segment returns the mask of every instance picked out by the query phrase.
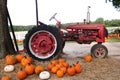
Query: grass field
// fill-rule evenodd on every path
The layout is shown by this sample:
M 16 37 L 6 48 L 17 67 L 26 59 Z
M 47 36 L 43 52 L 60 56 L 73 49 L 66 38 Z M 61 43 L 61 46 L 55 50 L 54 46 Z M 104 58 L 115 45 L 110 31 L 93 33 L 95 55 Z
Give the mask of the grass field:
M 107 42 L 120 42 L 120 40 L 116 37 L 112 37 L 109 39 L 105 41 Z

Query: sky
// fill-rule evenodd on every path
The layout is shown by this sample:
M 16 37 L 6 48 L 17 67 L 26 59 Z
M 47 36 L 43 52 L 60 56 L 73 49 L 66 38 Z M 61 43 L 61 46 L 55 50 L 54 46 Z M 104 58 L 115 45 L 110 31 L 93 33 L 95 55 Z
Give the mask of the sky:
M 105 1 L 107 0 L 38 0 L 38 9 L 39 21 L 41 21 L 46 24 L 56 24 L 55 20 L 49 21 L 50 17 L 55 13 L 57 13 L 56 18 L 62 23 L 79 22 L 83 22 L 83 19 L 86 19 L 87 15 L 88 6 L 92 6 L 91 7 L 89 11 L 90 11 L 90 19 L 91 21 L 95 21 L 96 19 L 100 17 L 104 18 L 104 20 L 120 19 L 120 12 L 117 11 L 112 5 L 112 3 L 108 2 L 106 3 Z M 36 23 L 36 13 L 35 4 L 35 0 L 8 0 L 8 5 L 9 14 L 10 14 L 13 25 L 35 25 Z

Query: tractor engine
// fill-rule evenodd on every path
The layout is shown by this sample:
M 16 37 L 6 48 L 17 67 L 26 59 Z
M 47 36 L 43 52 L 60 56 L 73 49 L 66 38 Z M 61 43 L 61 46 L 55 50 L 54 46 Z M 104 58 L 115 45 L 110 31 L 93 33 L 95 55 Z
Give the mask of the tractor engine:
M 101 43 L 105 41 L 104 36 L 105 38 L 105 28 L 103 24 L 78 24 L 74 25 L 69 25 L 67 28 L 68 33 L 67 34 L 65 37 L 65 40 L 77 41 L 78 43 L 83 44 L 84 43 L 85 44 L 89 44 L 94 41 L 99 42 L 97 43 Z
M 82 44 L 82 43 L 86 44 L 90 44 L 91 42 L 96 40 L 96 36 L 98 35 L 97 30 L 93 31 L 89 30 L 84 30 L 79 32 L 78 32 L 77 36 L 75 35 L 73 35 L 73 39 L 75 39 L 78 43 Z

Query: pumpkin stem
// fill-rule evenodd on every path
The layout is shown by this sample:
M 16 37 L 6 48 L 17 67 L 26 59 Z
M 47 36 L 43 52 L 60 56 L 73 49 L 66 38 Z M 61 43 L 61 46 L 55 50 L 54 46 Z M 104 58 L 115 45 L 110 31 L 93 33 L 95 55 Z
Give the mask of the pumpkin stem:
M 73 66 L 70 65 L 69 67 L 71 68 Z
M 80 63 L 79 62 L 78 60 L 76 64 Z
M 24 69 L 21 67 L 20 70 L 21 71 Z
M 31 65 L 31 63 L 28 63 L 28 65 Z
M 24 57 L 25 58 L 27 58 L 26 54 Z
M 64 59 L 65 62 L 68 62 L 66 61 L 68 60 Z
M 72 65 L 75 66 L 75 64 Z

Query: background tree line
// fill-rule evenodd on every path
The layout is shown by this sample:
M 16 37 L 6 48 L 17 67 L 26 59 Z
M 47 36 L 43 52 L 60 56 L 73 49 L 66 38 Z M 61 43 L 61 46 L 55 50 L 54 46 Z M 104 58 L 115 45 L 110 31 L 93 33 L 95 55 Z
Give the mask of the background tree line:
M 120 26 L 120 19 L 107 20 L 104 20 L 104 18 L 98 18 L 93 22 L 91 23 L 97 23 L 95 24 L 99 23 L 97 24 L 101 23 L 105 24 L 106 27 L 116 27 Z
M 116 27 L 120 26 L 120 19 L 106 20 L 103 19 L 105 18 L 100 18 L 102 17 L 98 18 L 94 21 L 91 21 L 91 24 L 105 24 L 106 27 Z M 30 25 L 26 26 L 20 25 L 15 25 L 13 27 L 15 32 L 16 31 L 27 31 L 31 29 L 31 28 L 35 26 L 36 25 Z M 73 23 L 66 23 L 62 25 L 66 26 L 71 24 L 75 24 Z M 54 26 L 56 25 L 51 25 Z M 80 23 L 82 23 L 81 21 Z M 10 27 L 9 26 L 9 28 L 10 28 Z M 11 31 L 11 30 L 10 29 L 10 31 Z
M 27 31 L 31 29 L 31 28 L 35 26 L 33 25 L 24 26 L 22 25 L 13 25 L 14 32 L 15 31 Z M 11 28 L 9 27 L 10 32 L 11 30 Z

